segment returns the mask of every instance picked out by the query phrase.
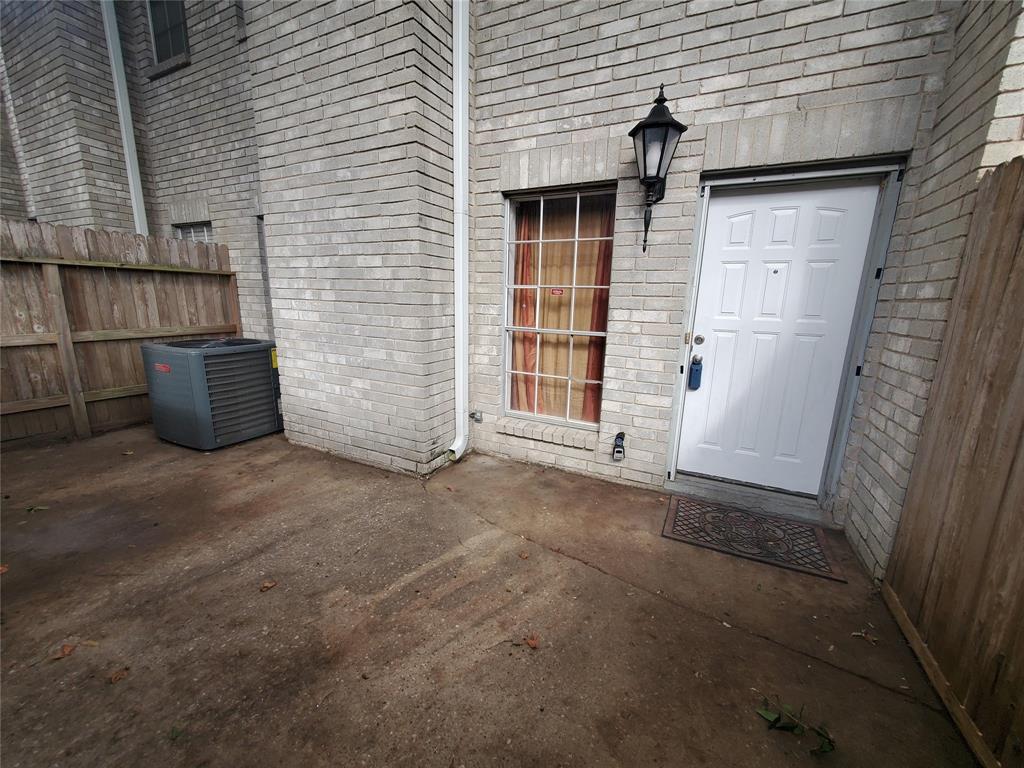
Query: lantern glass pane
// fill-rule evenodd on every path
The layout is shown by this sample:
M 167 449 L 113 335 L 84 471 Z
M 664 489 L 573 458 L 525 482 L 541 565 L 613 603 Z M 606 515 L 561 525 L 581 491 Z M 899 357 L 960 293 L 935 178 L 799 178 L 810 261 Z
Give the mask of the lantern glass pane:
M 681 136 L 681 131 L 673 127 L 667 129 L 667 141 L 664 153 L 663 153 L 658 175 L 662 179 L 666 178 L 668 173 L 669 167 L 675 151 L 678 142 Z
M 645 178 L 651 178 L 657 176 L 665 145 L 665 136 L 666 130 L 663 126 L 643 129 L 646 135 L 645 144 Z
M 644 130 L 639 130 L 633 138 L 638 170 L 638 174 L 641 179 L 646 176 L 644 166 Z

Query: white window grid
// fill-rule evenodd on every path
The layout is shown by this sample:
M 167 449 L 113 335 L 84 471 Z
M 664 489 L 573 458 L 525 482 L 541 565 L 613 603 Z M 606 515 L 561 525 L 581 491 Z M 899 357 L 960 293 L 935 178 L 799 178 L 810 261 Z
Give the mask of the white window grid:
M 177 239 L 190 240 L 194 242 L 203 242 L 207 243 L 214 242 L 212 226 L 211 222 L 198 222 L 178 224 L 174 225 L 175 236 Z
M 607 285 L 576 285 L 579 249 L 580 242 L 611 242 L 615 237 L 579 237 L 580 210 L 582 197 L 614 194 L 613 187 L 572 193 L 551 193 L 511 198 L 506 201 L 506 245 L 504 271 L 503 354 L 505 413 L 517 416 L 557 424 L 568 424 L 594 430 L 599 429 L 596 423 L 571 418 L 573 385 L 601 385 L 603 398 L 603 378 L 599 380 L 573 377 L 574 337 L 588 337 L 607 338 L 607 332 L 574 330 L 576 290 L 611 290 Z M 544 200 L 569 198 L 575 196 L 576 204 L 574 238 L 544 239 Z M 542 283 L 543 247 L 545 243 L 573 243 L 572 285 Z M 540 326 L 540 309 L 541 291 L 544 287 L 570 289 L 570 315 L 567 329 L 551 329 Z M 544 335 L 569 336 L 568 375 L 540 374 L 541 346 Z M 542 378 L 567 382 L 565 418 L 537 413 L 538 400 Z M 515 204 L 539 200 L 538 240 L 517 240 L 512 237 L 516 223 L 513 212 Z M 512 366 L 511 343 L 512 335 L 517 332 L 537 334 L 537 347 L 534 371 L 518 371 Z M 515 261 L 515 245 L 530 244 L 537 246 L 536 284 L 517 284 L 514 279 Z M 512 374 L 532 375 L 535 381 L 533 411 L 519 411 L 511 409 L 511 388 Z M 515 289 L 534 289 L 536 327 L 516 326 L 511 321 Z

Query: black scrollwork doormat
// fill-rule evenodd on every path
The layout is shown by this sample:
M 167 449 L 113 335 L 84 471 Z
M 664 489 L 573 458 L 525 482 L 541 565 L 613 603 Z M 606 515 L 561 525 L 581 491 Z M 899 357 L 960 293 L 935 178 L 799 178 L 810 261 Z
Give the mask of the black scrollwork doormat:
M 760 513 L 750 512 L 686 496 L 672 496 L 663 532 L 665 537 L 749 559 L 838 581 L 845 581 L 837 567 L 829 558 L 824 530 L 816 526 Z

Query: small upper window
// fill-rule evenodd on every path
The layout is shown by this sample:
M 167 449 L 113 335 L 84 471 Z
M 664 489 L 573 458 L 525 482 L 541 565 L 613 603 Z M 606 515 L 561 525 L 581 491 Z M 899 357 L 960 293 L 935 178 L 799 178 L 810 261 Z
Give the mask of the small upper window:
M 175 238 L 180 239 L 191 240 L 197 242 L 213 242 L 213 234 L 211 222 L 197 222 L 174 225 Z
M 152 35 L 156 63 L 159 64 L 187 56 L 189 51 L 184 2 L 180 0 L 150 0 L 149 5 Z
M 506 410 L 564 422 L 590 424 L 599 423 L 607 326 L 616 194 L 612 191 L 560 193 L 513 200 L 505 274 L 507 311 L 505 320 Z

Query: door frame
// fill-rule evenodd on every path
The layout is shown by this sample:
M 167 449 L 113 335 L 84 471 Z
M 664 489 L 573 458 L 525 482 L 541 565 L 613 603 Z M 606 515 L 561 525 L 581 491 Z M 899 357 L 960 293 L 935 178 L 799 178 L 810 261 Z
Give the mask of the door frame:
M 742 175 L 711 175 L 700 179 L 694 229 L 693 252 L 688 273 L 688 283 L 686 320 L 679 346 L 679 372 L 676 377 L 670 419 L 666 470 L 667 484 L 676 481 L 682 411 L 686 395 L 685 374 L 693 342 L 686 343 L 686 337 L 693 330 L 704 249 L 709 201 L 715 187 L 746 188 L 755 191 L 772 186 L 792 185 L 841 178 L 878 178 L 881 186 L 875 207 L 855 313 L 851 325 L 845 358 L 846 374 L 841 380 L 834 411 L 825 463 L 817 496 L 818 504 L 824 506 L 837 492 L 845 445 L 849 436 L 856 395 L 885 266 L 906 163 L 903 158 L 866 164 L 793 171 L 784 170 Z M 791 493 L 778 488 L 772 492 Z

